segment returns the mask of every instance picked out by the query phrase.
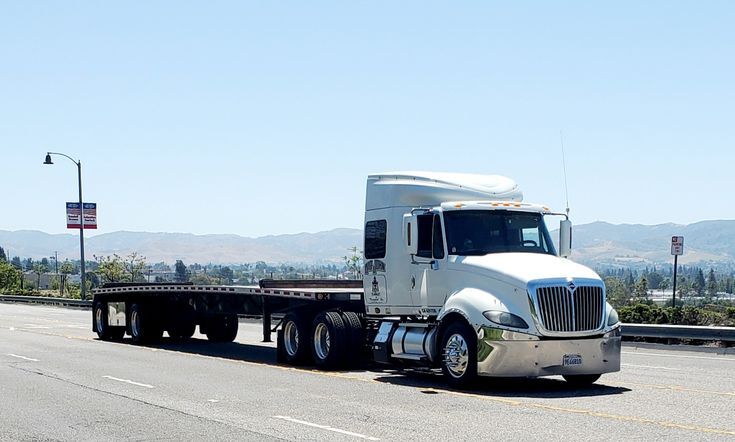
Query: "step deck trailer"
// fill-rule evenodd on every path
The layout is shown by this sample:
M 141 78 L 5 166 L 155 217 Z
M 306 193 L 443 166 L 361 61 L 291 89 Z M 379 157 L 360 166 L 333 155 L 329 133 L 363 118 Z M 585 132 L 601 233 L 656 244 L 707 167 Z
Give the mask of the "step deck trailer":
M 93 313 L 93 330 L 104 340 L 120 340 L 127 333 L 135 343 L 151 343 L 162 339 L 164 330 L 171 339 L 180 340 L 192 337 L 197 326 L 213 342 L 232 342 L 237 334 L 238 316 L 256 317 L 262 320 L 263 342 L 271 342 L 273 316 L 280 319 L 278 334 L 278 361 L 295 364 L 311 361 L 324 368 L 339 368 L 359 359 L 368 345 L 367 322 L 364 317 L 362 280 L 262 280 L 259 286 L 197 285 L 189 283 L 111 283 L 94 290 Z M 290 332 L 289 345 L 284 346 L 282 335 Z M 325 341 L 316 346 L 309 339 L 319 339 L 321 335 Z M 314 338 L 311 332 L 322 328 L 324 332 Z M 301 341 L 302 345 L 292 344 Z

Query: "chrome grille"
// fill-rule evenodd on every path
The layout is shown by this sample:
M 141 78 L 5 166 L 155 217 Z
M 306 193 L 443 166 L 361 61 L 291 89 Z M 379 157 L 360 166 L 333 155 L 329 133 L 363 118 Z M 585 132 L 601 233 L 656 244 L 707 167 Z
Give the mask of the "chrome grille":
M 599 329 L 601 324 L 605 305 L 602 288 L 594 286 L 577 286 L 573 291 L 565 286 L 552 286 L 550 287 L 540 287 L 536 289 L 538 305 L 538 315 L 544 328 L 549 331 L 558 332 L 590 331 Z

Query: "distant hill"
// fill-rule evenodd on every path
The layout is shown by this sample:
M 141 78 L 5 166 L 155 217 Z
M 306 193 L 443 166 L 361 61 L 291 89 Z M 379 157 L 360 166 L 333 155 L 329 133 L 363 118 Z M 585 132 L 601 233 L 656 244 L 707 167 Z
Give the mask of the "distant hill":
M 680 264 L 718 264 L 735 263 L 735 220 L 720 220 L 718 221 L 704 221 L 686 225 L 671 224 L 649 225 L 632 225 L 628 224 L 616 225 L 604 222 L 598 222 L 575 226 L 573 237 L 573 259 L 595 266 L 636 266 L 665 263 L 671 263 L 670 246 L 671 236 L 676 235 L 684 236 L 685 254 L 678 259 Z
M 340 262 L 352 246 L 362 247 L 362 231 L 357 229 L 336 229 L 330 231 L 249 238 L 236 235 L 198 235 L 179 233 L 115 232 L 91 237 L 85 242 L 87 254 L 91 260 L 92 255 L 126 254 L 135 250 L 146 257 L 149 262 L 163 261 L 171 263 L 180 258 L 187 263 L 209 263 L 226 264 L 261 261 L 272 263 L 313 263 Z M 667 224 L 655 225 L 616 225 L 604 222 L 598 222 L 575 226 L 573 241 L 573 259 L 595 267 L 640 266 L 671 263 L 670 242 L 671 235 L 683 235 L 685 239 L 685 255 L 678 261 L 683 264 L 735 265 L 735 220 L 704 221 L 688 225 Z M 55 250 L 63 257 L 78 257 L 78 240 L 76 236 L 65 234 L 52 235 L 37 231 L 0 231 L 0 245 L 9 250 L 11 255 L 38 259 L 52 255 Z
M 361 249 L 363 231 L 355 229 L 336 229 L 326 232 L 280 235 L 251 238 L 228 234 L 200 235 L 181 233 L 156 233 L 119 231 L 85 238 L 85 251 L 89 260 L 94 255 L 126 254 L 135 251 L 145 256 L 148 262 L 173 262 L 180 258 L 186 263 L 207 263 L 226 264 L 261 261 L 272 263 L 299 263 L 342 262 L 342 257 L 349 254 L 348 248 L 356 246 Z M 39 259 L 53 255 L 54 251 L 58 251 L 60 257 L 79 258 L 79 237 L 68 234 L 49 234 L 38 231 L 0 231 L 0 246 L 9 249 L 10 255 Z

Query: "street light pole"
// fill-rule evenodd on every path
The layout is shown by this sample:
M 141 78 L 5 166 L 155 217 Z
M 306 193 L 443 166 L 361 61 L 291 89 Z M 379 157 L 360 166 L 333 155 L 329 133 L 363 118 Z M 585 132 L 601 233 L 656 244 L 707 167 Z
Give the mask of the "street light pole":
M 75 160 L 66 154 L 54 152 L 47 152 L 46 158 L 44 164 L 49 165 L 53 164 L 51 159 L 51 155 L 60 155 L 65 157 L 72 161 L 77 166 L 78 172 L 79 209 L 80 211 L 80 256 L 81 262 L 80 266 L 81 278 L 81 299 L 86 300 L 86 272 L 84 250 L 84 212 L 82 192 L 82 179 L 81 160 Z

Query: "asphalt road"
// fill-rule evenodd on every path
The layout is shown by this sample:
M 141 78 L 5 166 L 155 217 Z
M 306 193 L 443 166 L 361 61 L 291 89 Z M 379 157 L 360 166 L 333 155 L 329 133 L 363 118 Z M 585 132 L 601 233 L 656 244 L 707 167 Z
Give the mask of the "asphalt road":
M 453 391 L 445 386 L 440 376 L 372 369 L 337 372 L 324 372 L 276 365 L 274 344 L 260 343 L 260 323 L 242 322 L 236 344 L 210 344 L 200 335 L 185 345 L 166 342 L 150 347 L 99 341 L 91 331 L 91 312 L 44 306 L 0 304 L 0 440 L 274 440 L 482 440 L 611 440 L 735 440 L 735 355 L 626 346 L 623 350 L 623 371 L 603 376 L 593 388 L 571 389 L 559 378 L 527 380 L 489 380 L 472 392 Z

